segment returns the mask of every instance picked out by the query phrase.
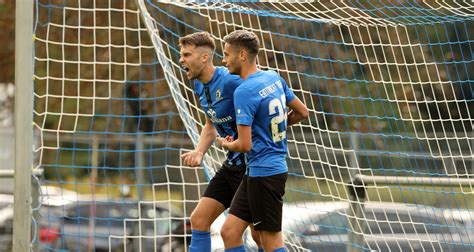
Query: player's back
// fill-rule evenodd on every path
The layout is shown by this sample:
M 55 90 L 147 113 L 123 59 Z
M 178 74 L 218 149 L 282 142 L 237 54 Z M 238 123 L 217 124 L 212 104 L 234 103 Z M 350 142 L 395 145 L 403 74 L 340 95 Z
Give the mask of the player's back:
M 270 71 L 260 71 L 249 76 L 236 90 L 234 94 L 234 99 L 237 115 L 237 124 L 247 125 L 252 127 L 252 148 L 249 154 L 249 176 L 269 176 L 285 172 L 288 170 L 286 162 L 287 146 L 286 130 L 287 124 L 286 120 L 287 116 L 286 104 L 294 98 L 294 94 L 287 86 L 285 82 L 276 72 Z

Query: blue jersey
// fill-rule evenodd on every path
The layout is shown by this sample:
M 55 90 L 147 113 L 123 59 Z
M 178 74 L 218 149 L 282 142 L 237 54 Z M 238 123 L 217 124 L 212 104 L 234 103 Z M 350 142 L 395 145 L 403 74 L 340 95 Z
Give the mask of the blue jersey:
M 242 79 L 237 75 L 230 74 L 226 67 L 216 67 L 213 77 L 208 83 L 203 83 L 197 80 L 194 81 L 194 91 L 199 96 L 200 104 L 206 115 L 212 123 L 221 137 L 231 136 L 235 139 L 238 138 L 236 126 L 235 109 L 234 111 L 233 95 L 236 88 L 242 83 Z M 227 162 L 230 164 L 236 164 L 238 165 L 245 161 L 245 154 L 230 152 L 227 153 Z
M 260 71 L 251 75 L 235 90 L 234 97 L 234 105 L 236 109 L 237 120 L 237 124 L 251 126 L 252 136 L 252 148 L 248 156 L 249 176 L 254 177 L 269 176 L 286 172 L 288 171 L 286 160 L 287 150 L 287 139 L 286 135 L 287 121 L 287 111 L 286 106 L 296 97 L 288 87 L 286 83 L 276 72 L 270 71 Z

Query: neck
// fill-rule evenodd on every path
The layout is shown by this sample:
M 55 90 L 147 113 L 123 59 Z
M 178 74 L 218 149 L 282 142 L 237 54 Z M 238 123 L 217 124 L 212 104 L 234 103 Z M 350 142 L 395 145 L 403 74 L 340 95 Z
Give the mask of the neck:
M 198 79 L 200 81 L 203 83 L 208 83 L 212 78 L 214 74 L 215 70 L 215 66 L 212 64 L 206 64 L 203 70 L 202 69 L 202 73 Z
M 243 80 L 247 79 L 250 75 L 258 71 L 259 69 L 257 67 L 256 62 L 251 62 L 251 63 L 244 65 L 241 70 L 240 76 Z

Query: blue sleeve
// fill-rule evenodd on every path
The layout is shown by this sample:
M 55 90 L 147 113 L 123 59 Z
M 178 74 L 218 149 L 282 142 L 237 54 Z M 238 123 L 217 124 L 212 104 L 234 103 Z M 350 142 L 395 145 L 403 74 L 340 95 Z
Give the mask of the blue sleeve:
M 234 109 L 235 107 L 237 125 L 242 125 L 251 126 L 252 124 L 260 102 L 260 95 L 254 95 L 247 89 L 242 87 L 238 87 L 234 93 Z
M 295 97 L 294 93 L 293 92 L 288 86 L 284 79 L 282 78 L 281 77 L 282 84 L 283 82 L 283 87 L 286 99 L 286 105 L 287 105 L 292 102 Z

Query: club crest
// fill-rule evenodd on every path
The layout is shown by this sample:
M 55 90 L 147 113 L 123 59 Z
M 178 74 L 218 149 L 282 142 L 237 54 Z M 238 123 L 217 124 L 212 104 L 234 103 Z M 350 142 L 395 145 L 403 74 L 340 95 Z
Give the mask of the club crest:
M 220 89 L 217 89 L 215 94 L 216 96 L 216 100 L 218 101 L 222 99 L 221 94 L 221 93 Z

